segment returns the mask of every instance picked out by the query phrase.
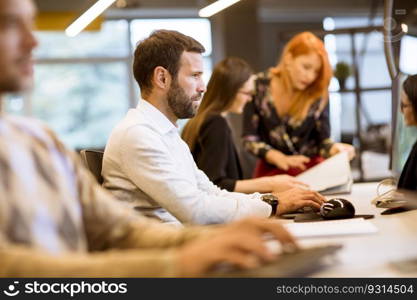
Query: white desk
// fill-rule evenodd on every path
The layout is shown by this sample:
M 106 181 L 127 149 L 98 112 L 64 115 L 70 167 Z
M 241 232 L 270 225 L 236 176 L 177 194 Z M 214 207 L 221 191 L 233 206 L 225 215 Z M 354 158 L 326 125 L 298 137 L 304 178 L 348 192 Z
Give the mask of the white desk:
M 330 267 L 314 274 L 314 277 L 417 277 L 417 271 L 410 273 L 401 272 L 389 264 L 390 262 L 410 258 L 417 258 L 417 210 L 390 215 L 379 215 L 384 209 L 376 207 L 370 203 L 372 198 L 376 196 L 376 183 L 362 183 L 353 185 L 352 193 L 348 195 L 337 195 L 337 197 L 345 198 L 353 203 L 356 210 L 356 214 L 373 214 L 375 217 L 369 220 L 378 227 L 379 232 L 374 234 L 338 237 L 320 238 L 308 238 L 299 240 L 300 246 L 309 246 L 327 244 L 342 244 L 343 248 L 336 253 L 336 261 L 332 263 Z M 330 195 L 327 199 L 334 198 Z

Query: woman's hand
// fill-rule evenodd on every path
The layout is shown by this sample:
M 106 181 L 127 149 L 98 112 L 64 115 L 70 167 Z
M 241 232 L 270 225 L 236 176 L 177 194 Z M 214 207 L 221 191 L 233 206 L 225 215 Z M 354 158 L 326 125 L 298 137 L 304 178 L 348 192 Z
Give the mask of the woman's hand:
M 277 175 L 268 177 L 269 178 L 270 190 L 273 192 L 283 192 L 290 189 L 298 187 L 301 187 L 308 188 L 308 185 L 298 180 L 294 177 L 289 175 Z
M 265 158 L 267 162 L 276 166 L 280 169 L 286 171 L 291 168 L 298 168 L 302 170 L 306 169 L 305 163 L 307 163 L 311 160 L 307 157 L 302 155 L 286 155 L 279 151 L 274 149 L 270 149 L 266 154 Z
M 331 147 L 329 152 L 331 156 L 335 155 L 341 152 L 346 151 L 348 154 L 350 160 L 352 160 L 355 156 L 355 149 L 352 145 L 344 143 L 336 143 Z

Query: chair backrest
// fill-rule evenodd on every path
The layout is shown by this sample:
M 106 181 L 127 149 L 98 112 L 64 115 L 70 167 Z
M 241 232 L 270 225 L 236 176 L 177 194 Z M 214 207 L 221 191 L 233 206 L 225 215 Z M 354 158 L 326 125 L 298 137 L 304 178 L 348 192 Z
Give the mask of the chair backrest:
M 103 151 L 95 150 L 85 149 L 80 151 L 81 156 L 86 166 L 92 173 L 100 185 L 103 183 L 103 178 L 101 174 L 102 169 Z

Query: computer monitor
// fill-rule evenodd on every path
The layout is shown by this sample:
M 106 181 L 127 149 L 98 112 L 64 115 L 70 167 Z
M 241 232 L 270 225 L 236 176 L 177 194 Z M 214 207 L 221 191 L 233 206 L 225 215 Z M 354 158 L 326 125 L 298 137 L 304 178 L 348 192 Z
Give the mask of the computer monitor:
M 408 75 L 403 73 L 399 73 L 396 78 L 394 78 L 392 85 L 392 139 L 391 162 L 391 170 L 394 178 L 398 179 L 412 147 L 417 140 L 417 127 L 411 126 L 405 126 L 403 116 L 400 109 L 402 85 Z
M 394 53 L 396 57 L 394 60 L 398 65 L 399 72 L 392 82 L 392 137 L 391 168 L 393 176 L 398 179 L 411 149 L 417 138 L 417 128 L 413 126 L 409 127 L 405 126 L 400 106 L 401 98 L 402 84 L 408 75 L 417 74 L 417 1 L 413 0 L 395 0 L 393 3 L 392 16 L 395 26 L 393 36 L 388 40 L 398 47 Z

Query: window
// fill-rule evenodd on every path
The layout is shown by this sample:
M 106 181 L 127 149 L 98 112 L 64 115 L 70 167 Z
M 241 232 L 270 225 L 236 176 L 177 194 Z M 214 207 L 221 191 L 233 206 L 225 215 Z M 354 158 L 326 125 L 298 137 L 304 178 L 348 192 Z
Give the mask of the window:
M 97 58 L 112 57 L 126 58 L 130 53 L 128 39 L 128 22 L 124 20 L 117 20 L 115 21 L 108 21 L 104 22 L 100 31 L 84 31 L 75 37 L 71 38 L 67 37 L 63 32 L 59 31 L 38 32 L 37 37 L 39 41 L 39 46 L 35 51 L 35 57 L 38 59 L 50 59 L 55 58 L 59 59 L 70 58 L 90 58 L 95 57 Z
M 416 57 L 417 49 L 417 37 L 409 35 L 405 35 L 401 40 L 400 66 L 400 70 L 404 73 L 409 74 L 416 74 L 417 72 L 417 55 Z
M 128 97 L 127 84 L 128 78 L 125 64 L 121 61 L 111 63 L 102 63 L 90 64 L 86 63 L 66 64 L 38 65 L 35 74 L 36 85 L 32 97 L 32 115 L 47 122 L 66 144 L 76 149 L 85 148 L 100 148 L 104 146 L 111 130 L 124 115 L 128 108 Z
M 357 156 L 361 161 L 359 168 L 360 179 L 371 179 L 382 178 L 388 175 L 389 158 L 387 154 L 390 141 L 390 133 L 388 125 L 391 120 L 391 82 L 386 64 L 384 52 L 384 43 L 382 33 L 377 31 L 366 32 L 363 28 L 357 28 L 348 33 L 337 29 L 369 26 L 369 21 L 365 18 L 334 18 L 335 34 L 326 34 L 325 43 L 333 68 L 339 62 L 344 62 L 353 67 L 357 67 L 359 83 L 357 87 L 360 95 L 361 105 L 357 107 L 355 76 L 350 76 L 346 81 L 346 89 L 340 89 L 338 80 L 333 78 L 330 85 L 330 101 L 332 137 L 347 142 L 352 142 L 361 148 Z M 359 126 L 362 137 L 366 137 L 361 140 L 358 138 L 357 125 L 358 120 L 356 112 L 359 108 L 361 122 Z M 357 61 L 355 66 L 352 53 L 353 43 Z M 381 19 L 377 18 L 375 23 L 381 24 Z
M 391 114 L 391 80 L 389 76 L 386 64 L 383 47 L 384 47 L 382 32 L 371 32 L 366 34 L 358 32 L 354 34 L 355 49 L 358 56 L 358 71 L 360 75 L 360 86 L 362 98 L 362 116 L 367 123 L 362 125 L 368 125 L 371 123 L 389 123 Z M 344 118 L 339 117 L 334 118 L 332 126 L 342 131 L 335 136 L 339 136 L 343 133 L 351 133 L 356 130 L 355 121 L 355 101 L 353 92 L 355 87 L 354 77 L 350 76 L 346 82 L 346 91 L 339 91 L 339 83 L 333 78 L 330 85 L 330 91 L 334 93 L 331 97 L 331 103 L 339 113 L 343 111 Z M 352 54 L 352 37 L 348 34 L 330 34 L 325 36 L 325 44 L 333 67 L 339 62 L 344 62 L 353 67 Z M 334 18 L 336 28 L 366 26 L 368 21 L 360 18 Z M 377 23 L 381 20 L 377 19 Z
M 39 118 L 45 122 L 54 130 L 67 146 L 74 149 L 89 148 L 103 148 L 111 131 L 119 120 L 124 117 L 126 111 L 137 103 L 138 95 L 138 90 L 134 81 L 131 69 L 131 59 L 132 53 L 137 41 L 147 37 L 154 29 L 166 29 L 177 30 L 195 38 L 203 44 L 206 49 L 204 56 L 205 71 L 204 78 L 208 79 L 211 73 L 211 37 L 210 22 L 206 19 L 148 19 L 144 20 L 109 20 L 104 22 L 102 28 L 99 32 L 84 32 L 73 38 L 69 38 L 62 32 L 37 32 L 39 46 L 35 51 L 35 88 L 31 93 L 23 95 L 8 95 L 4 109 L 10 113 L 24 115 Z
M 22 97 L 15 96 L 9 97 L 5 109 L 11 113 L 28 115 L 43 120 L 56 132 L 66 145 L 74 149 L 85 148 L 100 148 L 104 147 L 110 131 L 124 115 L 129 106 L 131 96 L 129 92 L 130 56 L 131 50 L 129 46 L 128 29 L 128 21 L 117 20 L 104 22 L 101 32 L 84 32 L 74 38 L 69 38 L 62 32 L 38 32 L 37 37 L 40 43 L 35 52 L 35 87 L 32 92 Z

